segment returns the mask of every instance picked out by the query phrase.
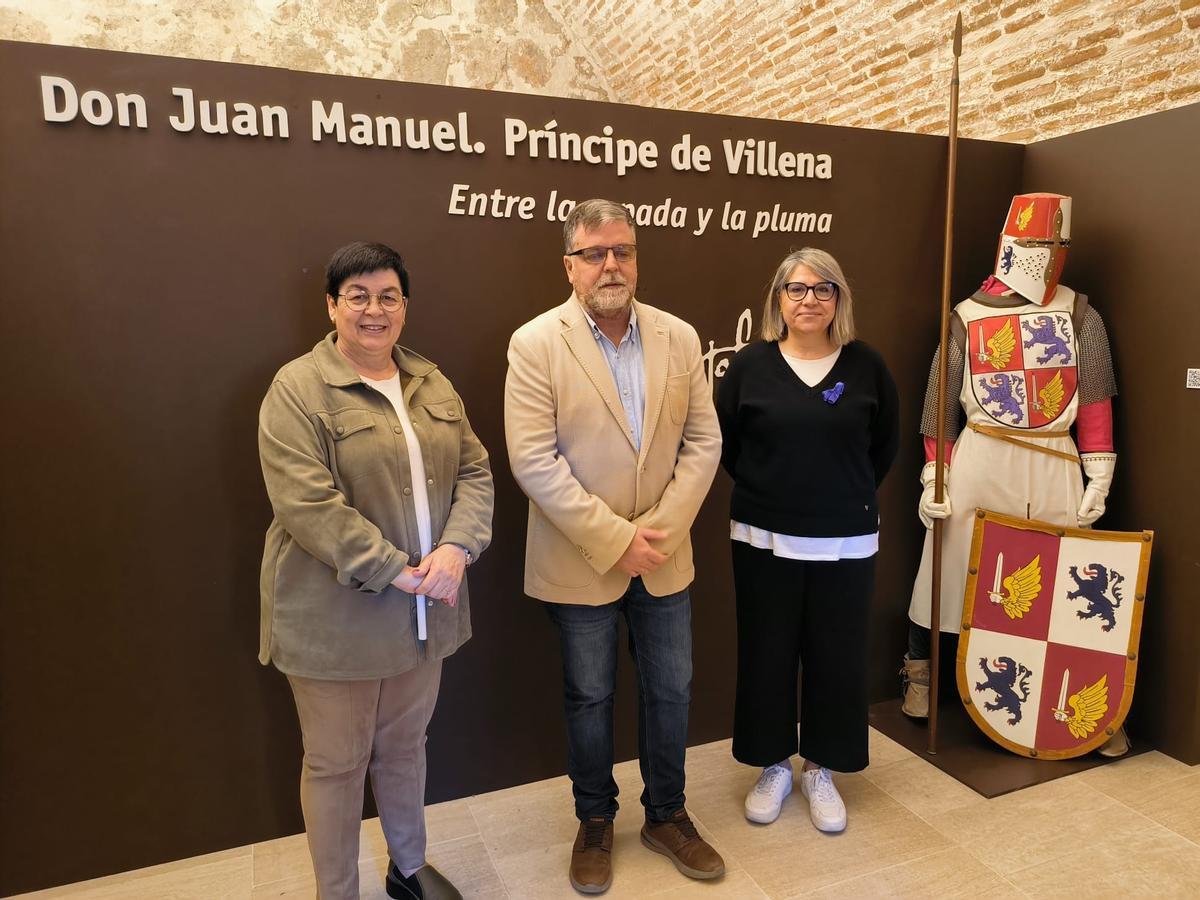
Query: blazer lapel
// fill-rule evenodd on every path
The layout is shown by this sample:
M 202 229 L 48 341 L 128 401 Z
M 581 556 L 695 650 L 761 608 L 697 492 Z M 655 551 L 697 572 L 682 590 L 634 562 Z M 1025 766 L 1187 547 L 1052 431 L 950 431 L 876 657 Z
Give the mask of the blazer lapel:
M 642 347 L 645 378 L 645 406 L 640 457 L 644 458 L 653 439 L 660 418 L 665 397 L 669 355 L 669 331 L 665 323 L 660 322 L 645 306 L 637 303 L 637 314 Z
M 596 341 L 586 317 L 577 300 L 573 296 L 562 308 L 560 318 L 565 327 L 561 333 L 569 349 L 610 411 L 631 447 L 635 447 L 624 410 L 617 395 L 615 380 L 605 358 Z

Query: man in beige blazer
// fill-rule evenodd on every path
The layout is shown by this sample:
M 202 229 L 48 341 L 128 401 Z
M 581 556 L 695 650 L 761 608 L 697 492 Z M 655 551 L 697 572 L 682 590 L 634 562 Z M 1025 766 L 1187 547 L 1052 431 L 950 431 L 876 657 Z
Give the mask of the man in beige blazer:
M 640 836 L 646 846 L 669 857 L 680 871 L 693 878 L 716 878 L 725 872 L 722 859 L 697 833 L 684 807 L 684 764 L 692 667 L 689 586 L 694 576 L 689 529 L 712 482 L 720 454 L 720 432 L 702 365 L 700 341 L 694 329 L 677 317 L 634 300 L 637 275 L 637 246 L 633 220 L 622 205 L 593 199 L 576 206 L 565 223 L 565 269 L 574 292 L 566 302 L 523 325 L 510 339 L 504 421 L 511 469 L 530 501 L 524 591 L 545 603 L 562 641 L 569 770 L 580 823 L 569 870 L 571 884 L 582 893 L 602 893 L 611 883 L 612 822 L 618 807 L 613 776 L 612 706 L 616 675 L 619 618 L 625 618 L 639 685 L 639 750 L 646 821 Z

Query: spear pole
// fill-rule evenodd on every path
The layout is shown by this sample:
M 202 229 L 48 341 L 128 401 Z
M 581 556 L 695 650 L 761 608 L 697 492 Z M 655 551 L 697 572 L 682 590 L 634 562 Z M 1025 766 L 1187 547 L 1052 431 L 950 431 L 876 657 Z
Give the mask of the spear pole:
M 956 18 L 953 39 L 953 62 L 951 79 L 948 136 L 948 160 L 939 337 L 934 501 L 940 503 L 944 501 L 945 427 L 945 413 L 947 386 L 947 349 L 950 302 L 955 184 L 956 178 L 959 85 L 959 61 L 962 45 L 962 17 L 960 11 Z M 928 742 L 928 754 L 936 754 L 938 720 L 943 519 L 933 519 L 932 539 L 931 616 L 930 622 L 931 642 Z

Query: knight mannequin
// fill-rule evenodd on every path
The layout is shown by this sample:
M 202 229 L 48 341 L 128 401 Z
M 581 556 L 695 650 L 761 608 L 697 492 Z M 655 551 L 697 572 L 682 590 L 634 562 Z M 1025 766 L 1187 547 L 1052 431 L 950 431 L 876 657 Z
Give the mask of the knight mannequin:
M 1086 298 L 1059 282 L 1071 240 L 1071 197 L 1038 193 L 1014 196 L 998 246 L 995 269 L 973 296 L 954 307 L 949 330 L 944 428 L 945 490 L 943 503 L 935 503 L 938 357 L 933 359 L 921 426 L 925 451 L 919 517 L 928 530 L 935 519 L 944 519 L 939 631 L 959 633 L 975 508 L 1075 527 L 1088 527 L 1103 514 L 1115 464 L 1111 398 L 1117 394 L 1108 340 L 1102 319 Z M 904 661 L 904 713 L 915 718 L 927 718 L 931 630 L 932 530 L 927 533 L 910 605 L 909 649 Z M 1127 751 L 1121 733 L 1110 742 L 1117 756 Z

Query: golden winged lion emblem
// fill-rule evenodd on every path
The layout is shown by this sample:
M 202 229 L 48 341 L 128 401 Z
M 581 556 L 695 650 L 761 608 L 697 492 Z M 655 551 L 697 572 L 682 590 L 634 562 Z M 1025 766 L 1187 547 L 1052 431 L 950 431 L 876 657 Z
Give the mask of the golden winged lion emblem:
M 1016 224 L 1019 231 L 1025 231 L 1029 225 L 1035 209 L 1035 204 L 1031 201 L 1028 205 L 1019 211 L 1016 220 Z
M 1039 390 L 1040 410 L 1047 419 L 1055 419 L 1061 410 L 1065 391 L 1061 373 L 1057 371 L 1051 381 Z
M 1003 554 L 998 554 L 994 586 L 988 595 L 991 602 L 1001 606 L 1005 614 L 1011 619 L 1021 619 L 1032 607 L 1032 602 L 1039 596 L 1042 586 L 1040 560 L 1040 554 L 1036 556 L 1028 563 L 1002 579 Z
M 1107 674 L 1102 675 L 1096 683 L 1083 687 L 1064 701 L 1068 688 L 1069 670 L 1065 670 L 1058 706 L 1053 711 L 1055 720 L 1064 723 L 1073 737 L 1079 739 L 1085 738 L 1096 730 L 1098 723 L 1108 709 L 1108 697 Z M 1069 713 L 1064 707 L 1070 706 Z
M 1005 368 L 1009 363 L 1016 345 L 1016 339 L 1011 318 L 986 341 L 986 351 L 981 348 L 979 355 L 980 362 L 985 362 L 991 364 L 993 368 L 999 370 Z M 982 340 L 982 326 L 979 333 Z

